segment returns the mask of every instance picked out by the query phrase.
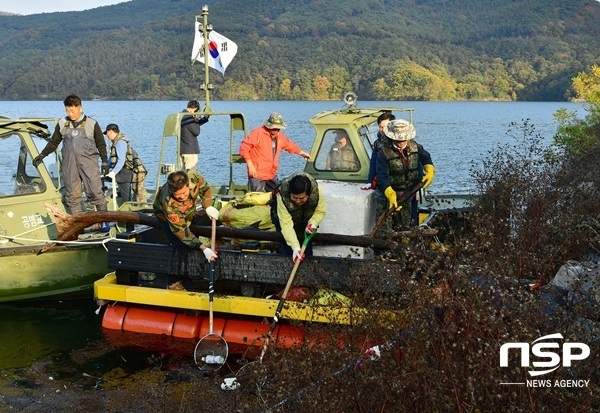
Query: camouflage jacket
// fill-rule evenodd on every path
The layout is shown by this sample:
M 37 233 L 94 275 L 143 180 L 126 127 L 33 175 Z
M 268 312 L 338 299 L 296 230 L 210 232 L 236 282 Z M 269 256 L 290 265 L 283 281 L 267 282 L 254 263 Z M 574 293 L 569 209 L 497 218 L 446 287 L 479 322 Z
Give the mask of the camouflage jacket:
M 342 147 L 337 143 L 332 145 L 326 161 L 326 170 L 343 171 L 358 171 L 360 168 L 360 164 L 352 146 L 348 143 Z
M 199 248 L 202 243 L 190 230 L 190 226 L 194 217 L 198 201 L 198 197 L 202 199 L 202 204 L 206 207 L 212 205 L 212 192 L 205 179 L 196 171 L 192 169 L 188 171 L 190 186 L 190 192 L 187 200 L 180 202 L 171 197 L 171 193 L 167 184 L 162 185 L 155 199 L 153 206 L 154 211 L 157 217 L 162 220 L 167 222 L 172 233 L 185 244 L 192 248 Z

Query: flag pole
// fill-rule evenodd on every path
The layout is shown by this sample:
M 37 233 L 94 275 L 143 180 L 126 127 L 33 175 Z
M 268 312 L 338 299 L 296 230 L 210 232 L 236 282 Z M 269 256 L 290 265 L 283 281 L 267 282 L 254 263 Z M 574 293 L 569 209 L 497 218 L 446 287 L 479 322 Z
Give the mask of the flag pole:
M 202 12 L 203 22 L 202 29 L 204 41 L 204 66 L 205 76 L 204 83 L 201 88 L 204 89 L 205 95 L 205 107 L 204 111 L 209 113 L 212 112 L 210 105 L 210 90 L 214 87 L 209 81 L 209 58 L 208 60 L 209 52 L 209 33 L 212 29 L 212 25 L 208 25 L 208 5 L 202 5 Z

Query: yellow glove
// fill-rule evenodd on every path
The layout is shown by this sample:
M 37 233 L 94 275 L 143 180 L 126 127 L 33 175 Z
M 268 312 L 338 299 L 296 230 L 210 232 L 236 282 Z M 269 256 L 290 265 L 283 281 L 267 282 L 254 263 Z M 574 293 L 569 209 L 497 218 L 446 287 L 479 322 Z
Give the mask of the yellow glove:
M 388 200 L 389 204 L 389 209 L 394 209 L 398 212 L 402 207 L 397 205 L 397 198 L 396 191 L 390 186 L 389 186 L 385 189 L 384 194 Z
M 435 174 L 435 170 L 434 165 L 430 164 L 426 164 L 425 166 L 424 164 L 424 175 L 422 181 L 422 182 L 426 183 L 424 184 L 423 188 L 427 188 L 432 182 Z

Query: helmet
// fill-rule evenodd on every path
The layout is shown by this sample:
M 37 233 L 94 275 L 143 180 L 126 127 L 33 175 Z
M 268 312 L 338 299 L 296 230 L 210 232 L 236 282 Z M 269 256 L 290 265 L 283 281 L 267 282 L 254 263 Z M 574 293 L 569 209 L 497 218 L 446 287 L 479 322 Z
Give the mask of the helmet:
M 403 119 L 397 119 L 389 122 L 385 131 L 385 135 L 389 138 L 395 141 L 405 141 L 414 139 L 416 135 L 416 131 L 413 124 Z

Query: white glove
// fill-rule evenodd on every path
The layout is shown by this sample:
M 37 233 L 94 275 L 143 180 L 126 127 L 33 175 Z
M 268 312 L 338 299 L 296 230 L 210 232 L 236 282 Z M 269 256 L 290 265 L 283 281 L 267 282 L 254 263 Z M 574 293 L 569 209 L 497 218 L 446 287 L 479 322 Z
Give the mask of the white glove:
M 301 249 L 300 247 L 296 247 L 293 249 L 293 253 L 292 258 L 294 263 L 296 263 L 297 260 L 302 261 L 304 258 L 304 254 L 302 254 Z
M 205 209 L 206 214 L 212 219 L 217 220 L 218 220 L 219 212 L 215 207 L 211 206 L 210 206 Z
M 305 232 L 309 234 L 309 235 L 313 233 L 316 229 L 316 226 L 315 228 L 314 224 L 311 223 L 307 225 L 305 229 Z
M 111 170 L 106 176 L 112 179 L 115 179 L 116 174 L 115 173 L 115 172 Z
M 203 253 L 208 261 L 213 261 L 217 259 L 218 257 L 216 253 L 209 248 L 208 247 L 203 250 Z

